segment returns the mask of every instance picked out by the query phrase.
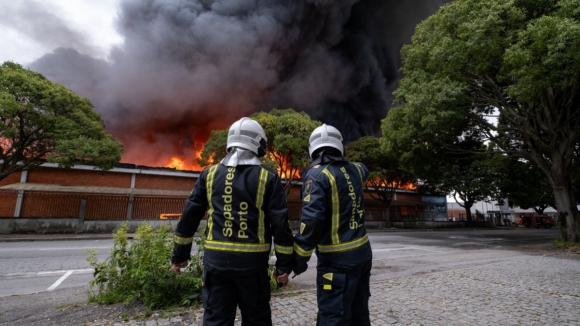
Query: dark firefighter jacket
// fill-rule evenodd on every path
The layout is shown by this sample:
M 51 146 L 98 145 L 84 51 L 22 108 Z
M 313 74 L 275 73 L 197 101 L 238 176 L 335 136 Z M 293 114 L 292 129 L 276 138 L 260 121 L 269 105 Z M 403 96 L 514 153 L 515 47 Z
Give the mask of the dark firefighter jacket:
M 257 165 L 240 165 L 233 167 L 215 164 L 202 172 L 186 202 L 182 216 L 176 227 L 172 264 L 179 263 L 189 259 L 194 234 L 207 211 L 206 238 L 204 256 L 204 267 L 215 273 L 234 272 L 241 274 L 251 274 L 267 267 L 272 240 L 274 236 L 274 247 L 277 259 L 276 268 L 288 273 L 292 271 L 293 236 L 289 227 L 287 215 L 288 209 L 280 179 L 274 171 L 266 167 Z
M 353 163 L 341 160 L 329 163 L 316 165 L 305 172 L 301 193 L 302 203 L 302 213 L 299 233 L 295 236 L 294 253 L 296 266 L 295 272 L 300 273 L 306 270 L 308 261 L 314 249 L 320 262 L 340 268 L 349 268 L 357 266 L 372 259 L 372 253 L 365 226 L 364 209 L 363 184 L 368 175 L 368 170 L 362 163 Z

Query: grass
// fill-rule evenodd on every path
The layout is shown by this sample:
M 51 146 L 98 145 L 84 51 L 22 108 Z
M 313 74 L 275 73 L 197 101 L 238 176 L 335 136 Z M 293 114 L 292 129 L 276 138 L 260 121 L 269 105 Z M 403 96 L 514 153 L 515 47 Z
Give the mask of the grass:
M 580 243 L 571 242 L 569 241 L 564 241 L 559 239 L 553 241 L 553 246 L 569 253 L 573 253 L 580 254 Z

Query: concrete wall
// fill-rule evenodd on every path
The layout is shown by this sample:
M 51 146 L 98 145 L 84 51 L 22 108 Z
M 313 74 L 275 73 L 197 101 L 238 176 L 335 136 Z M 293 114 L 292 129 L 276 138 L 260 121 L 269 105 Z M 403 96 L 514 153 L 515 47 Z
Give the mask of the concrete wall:
M 6 234 L 15 233 L 61 234 L 74 233 L 112 233 L 126 221 L 109 220 L 111 221 L 85 221 L 79 223 L 79 219 L 56 218 L 52 219 L 41 219 L 12 218 L 8 219 L 0 219 L 0 233 Z M 154 227 L 157 227 L 166 224 L 170 224 L 174 230 L 177 220 L 132 220 L 127 222 L 129 223 L 129 233 L 135 232 L 138 225 L 145 222 Z

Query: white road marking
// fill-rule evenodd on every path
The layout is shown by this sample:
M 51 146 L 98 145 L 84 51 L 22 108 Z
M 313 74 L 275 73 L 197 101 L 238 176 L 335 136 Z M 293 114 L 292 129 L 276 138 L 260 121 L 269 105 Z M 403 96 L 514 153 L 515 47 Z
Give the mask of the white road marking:
M 372 252 L 388 252 L 392 251 L 411 250 L 420 250 L 433 252 L 442 253 L 447 253 L 444 251 L 440 251 L 427 249 L 414 247 L 405 247 L 401 248 L 391 248 L 377 249 L 373 249 Z
M 80 274 L 92 272 L 95 270 L 93 269 L 82 269 L 78 270 L 66 270 L 50 271 L 38 272 L 37 275 L 41 275 L 54 274 L 66 273 L 67 271 L 71 271 L 76 273 L 80 273 Z
M 41 251 L 60 250 L 78 250 L 97 249 L 105 249 L 112 248 L 109 246 L 104 246 L 100 247 L 75 247 L 57 248 L 43 248 L 35 249 Z
M 57 288 L 64 280 L 70 276 L 73 272 L 72 270 L 69 270 L 62 276 L 52 285 L 47 289 L 47 291 L 51 291 Z
M 16 251 L 43 251 L 64 250 L 77 250 L 98 249 L 109 249 L 112 247 L 110 246 L 103 246 L 97 247 L 94 246 L 90 247 L 84 247 L 54 248 L 13 248 L 3 249 L 5 248 L 0 249 L 0 251 L 7 251 L 11 252 Z

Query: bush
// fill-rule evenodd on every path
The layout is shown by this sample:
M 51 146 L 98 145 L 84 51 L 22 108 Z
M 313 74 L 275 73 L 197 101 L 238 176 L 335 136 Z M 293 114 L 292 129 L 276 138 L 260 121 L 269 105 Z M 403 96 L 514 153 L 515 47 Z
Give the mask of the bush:
M 111 256 L 103 262 L 98 262 L 95 250 L 89 250 L 88 262 L 94 269 L 94 279 L 90 281 L 89 302 L 96 302 L 100 304 L 108 304 L 120 302 L 128 303 L 137 300 L 142 302 L 152 309 L 166 308 L 181 305 L 189 305 L 199 302 L 202 286 L 203 268 L 202 264 L 203 250 L 203 240 L 196 240 L 197 252 L 191 259 L 189 265 L 183 273 L 177 276 L 171 269 L 170 261 L 173 245 L 173 233 L 168 225 L 155 230 L 149 225 L 145 223 L 138 226 L 135 239 L 129 243 L 127 239 L 128 224 L 124 223 L 114 234 L 114 245 L 111 251 Z

